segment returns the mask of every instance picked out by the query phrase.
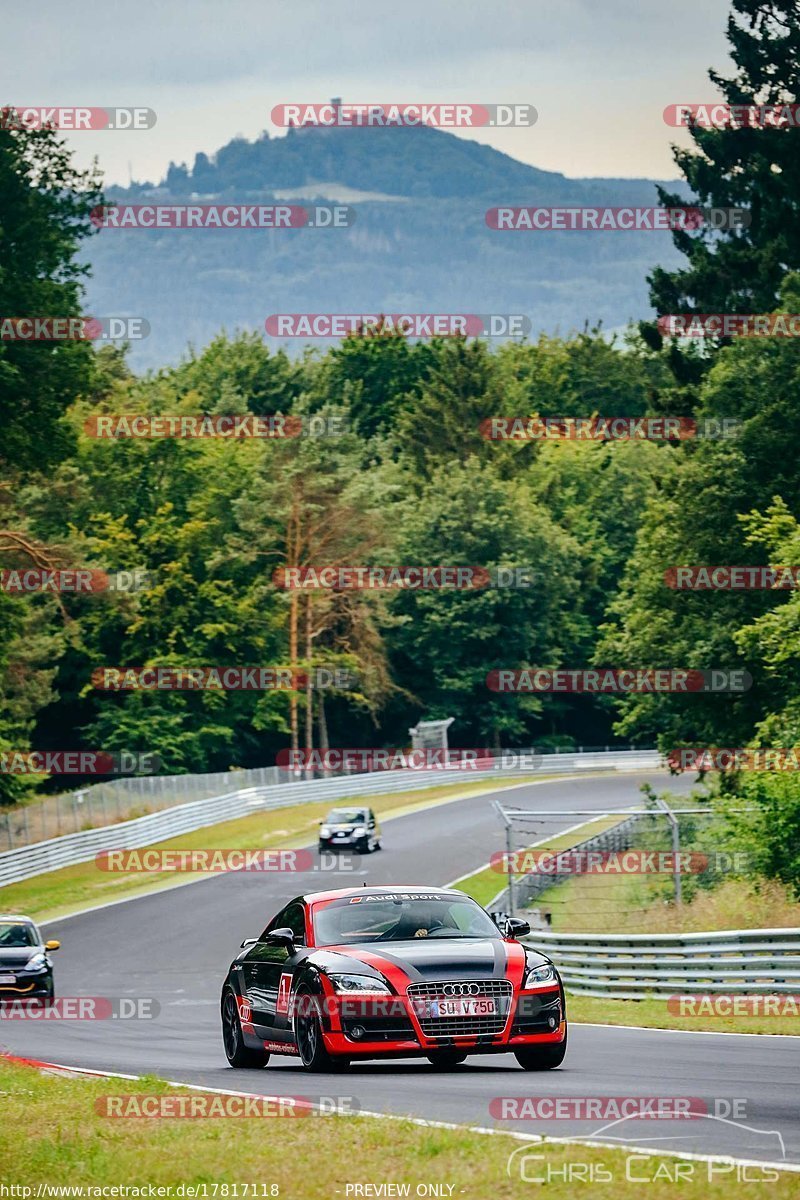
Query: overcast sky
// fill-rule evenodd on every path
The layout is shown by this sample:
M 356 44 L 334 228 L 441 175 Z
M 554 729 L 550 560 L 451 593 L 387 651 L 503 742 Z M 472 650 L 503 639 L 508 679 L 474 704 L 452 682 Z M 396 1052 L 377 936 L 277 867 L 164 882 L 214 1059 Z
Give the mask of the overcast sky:
M 269 122 L 272 106 L 287 102 L 322 102 L 336 95 L 352 101 L 413 102 L 532 103 L 540 115 L 533 129 L 483 130 L 465 133 L 530 164 L 574 176 L 620 176 L 675 177 L 669 144 L 687 136 L 663 124 L 662 111 L 670 103 L 716 99 L 706 73 L 710 65 L 727 73 L 731 67 L 724 32 L 729 0 L 399 0 L 104 0 L 100 2 L 40 0 L 30 6 L 7 0 L 0 7 L 3 34 L 0 49 L 1 102 L 23 105 L 139 105 L 157 110 L 155 129 L 135 132 L 81 132 L 69 137 L 82 166 L 97 154 L 109 183 L 161 178 L 170 160 L 191 163 L 197 150 L 211 154 L 234 135 L 283 134 Z

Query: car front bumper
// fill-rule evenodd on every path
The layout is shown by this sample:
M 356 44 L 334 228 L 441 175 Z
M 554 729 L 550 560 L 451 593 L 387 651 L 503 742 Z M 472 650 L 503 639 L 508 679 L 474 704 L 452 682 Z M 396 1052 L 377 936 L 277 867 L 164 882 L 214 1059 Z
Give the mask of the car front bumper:
M 323 1040 L 329 1053 L 350 1058 L 423 1056 L 442 1050 L 462 1051 L 471 1054 L 504 1053 L 525 1045 L 561 1043 L 566 1035 L 566 1021 L 560 989 L 557 984 L 550 988 L 513 993 L 505 1011 L 490 1029 L 480 1027 L 480 1018 L 475 1018 L 475 1032 L 467 1032 L 471 1019 L 465 1018 L 457 1024 L 458 1031 L 436 1031 L 434 1023 L 427 1019 L 423 1029 L 419 1004 L 406 995 L 369 998 L 358 998 L 336 994 L 327 997 L 323 1009 Z

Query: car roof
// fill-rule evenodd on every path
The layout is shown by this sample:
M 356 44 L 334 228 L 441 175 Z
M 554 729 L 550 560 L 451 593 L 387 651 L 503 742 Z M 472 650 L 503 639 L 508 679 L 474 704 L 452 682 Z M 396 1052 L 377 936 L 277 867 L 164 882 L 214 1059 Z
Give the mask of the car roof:
M 36 925 L 32 918 L 19 914 L 10 913 L 8 914 L 0 913 L 0 921 L 4 921 L 18 923 L 23 923 L 32 925 Z
M 436 887 L 422 884 L 416 885 L 403 885 L 387 884 L 382 886 L 360 886 L 335 890 L 314 892 L 305 894 L 302 898 L 306 903 L 313 903 L 323 900 L 330 900 L 358 895 L 401 895 L 405 893 L 414 894 L 435 895 L 444 897 L 465 895 L 456 889 Z

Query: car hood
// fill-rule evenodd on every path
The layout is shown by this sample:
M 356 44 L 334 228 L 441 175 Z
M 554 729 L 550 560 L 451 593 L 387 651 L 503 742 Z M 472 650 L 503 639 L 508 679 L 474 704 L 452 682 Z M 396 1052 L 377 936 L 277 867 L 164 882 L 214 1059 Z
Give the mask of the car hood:
M 11 947 L 0 948 L 0 967 L 14 967 L 18 968 L 25 965 L 32 956 L 43 952 L 43 948 L 34 946 L 21 948 Z
M 448 939 L 415 939 L 357 944 L 314 950 L 310 956 L 312 962 L 323 972 L 350 972 L 384 977 L 396 984 L 403 974 L 409 983 L 452 979 L 520 979 L 526 958 L 530 967 L 549 961 L 543 955 L 516 942 L 490 938 Z

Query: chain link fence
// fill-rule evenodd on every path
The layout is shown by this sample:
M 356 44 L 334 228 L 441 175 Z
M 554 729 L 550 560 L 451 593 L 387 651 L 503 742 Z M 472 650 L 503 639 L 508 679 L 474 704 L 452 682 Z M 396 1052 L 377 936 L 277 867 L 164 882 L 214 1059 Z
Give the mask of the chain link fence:
M 534 928 L 601 933 L 632 929 L 645 911 L 650 921 L 658 921 L 658 911 L 679 907 L 730 878 L 746 878 L 754 873 L 750 855 L 742 847 L 742 824 L 754 810 L 736 808 L 737 826 L 708 804 L 688 801 L 679 807 L 660 798 L 645 807 L 600 811 L 593 810 L 525 811 L 494 801 L 506 831 L 506 851 L 494 860 L 499 882 L 506 881 L 488 906 L 492 910 L 525 917 Z

